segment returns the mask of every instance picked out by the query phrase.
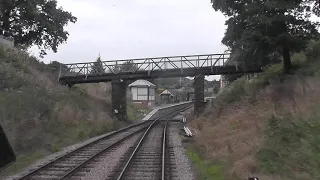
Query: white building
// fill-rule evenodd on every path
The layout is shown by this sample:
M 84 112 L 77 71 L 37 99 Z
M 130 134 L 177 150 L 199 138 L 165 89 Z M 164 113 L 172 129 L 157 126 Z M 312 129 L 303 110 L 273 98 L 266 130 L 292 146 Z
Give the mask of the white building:
M 155 91 L 156 85 L 155 85 L 148 81 L 144 80 L 138 80 L 130 84 L 129 85 L 130 90 L 131 94 L 131 100 L 136 103 L 139 103 L 147 105 L 153 105 L 155 102 Z

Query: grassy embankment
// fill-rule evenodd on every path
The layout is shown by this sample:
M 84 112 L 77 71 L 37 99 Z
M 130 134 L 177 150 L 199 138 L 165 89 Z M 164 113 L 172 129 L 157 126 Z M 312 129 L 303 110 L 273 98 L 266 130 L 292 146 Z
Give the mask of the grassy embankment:
M 319 152 L 320 146 L 320 52 L 320 42 L 313 42 L 306 51 L 293 55 L 293 74 L 289 75 L 283 74 L 281 63 L 269 67 L 256 78 L 251 81 L 241 78 L 237 80 L 219 94 L 215 106 L 207 109 L 202 116 L 192 121 L 190 125 L 196 132 L 193 143 L 188 150 L 198 175 L 199 179 L 212 179 L 216 180 L 223 179 L 246 179 L 253 174 L 263 180 L 296 180 L 320 179 L 320 156 Z
M 102 134 L 115 129 L 122 125 L 120 122 L 112 120 L 109 115 L 110 109 L 110 95 L 107 84 L 101 84 L 74 86 L 71 90 L 58 84 L 56 75 L 58 70 L 51 66 L 40 62 L 35 58 L 26 53 L 16 50 L 0 47 L 0 122 L 4 129 L 17 155 L 17 162 L 5 170 L 1 175 L 6 175 L 14 173 L 38 159 L 57 151 L 68 145 Z

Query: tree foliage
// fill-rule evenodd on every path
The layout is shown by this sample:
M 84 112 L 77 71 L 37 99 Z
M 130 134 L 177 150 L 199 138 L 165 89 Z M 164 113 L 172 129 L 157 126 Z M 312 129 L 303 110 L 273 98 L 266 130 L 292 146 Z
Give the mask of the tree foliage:
M 45 50 L 49 49 L 56 52 L 59 45 L 67 41 L 69 33 L 64 29 L 66 25 L 70 22 L 75 23 L 77 18 L 73 16 L 70 12 L 64 11 L 61 7 L 57 7 L 57 0 L 0 0 L 0 34 L 9 37 L 13 38 L 16 46 L 20 46 L 29 47 L 33 45 L 37 45 L 41 51 L 41 55 L 46 55 Z
M 270 55 L 272 53 L 278 52 L 282 55 L 284 62 L 284 70 L 289 71 L 291 67 L 290 52 L 299 51 L 305 48 L 308 42 L 312 39 L 318 39 L 320 33 L 316 30 L 320 23 L 310 21 L 311 14 L 313 14 L 319 17 L 320 15 L 319 1 L 315 0 L 242 0 L 212 0 L 213 9 L 221 11 L 224 15 L 228 17 L 226 21 L 227 28 L 222 43 L 233 49 L 231 50 L 239 49 L 247 51 L 260 49 L 264 51 L 264 56 Z
M 111 68 L 110 66 L 111 70 L 108 69 L 108 72 L 112 72 L 111 71 L 114 73 L 125 72 L 134 72 L 139 69 L 138 64 L 134 64 L 132 61 L 128 61 L 122 64 L 114 64 Z
M 121 65 L 121 71 L 124 72 L 136 72 L 134 71 L 138 70 L 139 66 L 138 68 L 138 64 L 135 64 L 129 61 L 124 63 Z
M 96 62 L 93 63 L 92 69 L 90 73 L 90 74 L 95 75 L 99 75 L 107 73 L 105 71 L 105 67 L 104 69 L 103 64 L 101 60 L 101 57 L 99 56 L 96 61 Z

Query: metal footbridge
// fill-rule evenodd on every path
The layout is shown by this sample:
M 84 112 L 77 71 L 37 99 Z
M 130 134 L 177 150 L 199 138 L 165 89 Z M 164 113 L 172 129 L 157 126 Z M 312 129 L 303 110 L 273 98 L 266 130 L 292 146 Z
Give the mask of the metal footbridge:
M 70 85 L 84 83 L 91 83 L 106 82 L 118 79 L 128 80 L 141 79 L 147 79 L 173 77 L 192 77 L 199 74 L 208 75 L 220 75 L 244 73 L 249 73 L 260 72 L 262 68 L 256 67 L 248 67 L 243 64 L 233 60 L 232 63 L 228 63 L 233 56 L 229 53 L 224 53 L 220 54 L 208 54 L 198 55 L 176 56 L 163 57 L 145 58 L 136 59 L 116 60 L 105 61 L 87 62 L 67 64 L 60 65 L 59 81 L 63 84 L 67 84 Z

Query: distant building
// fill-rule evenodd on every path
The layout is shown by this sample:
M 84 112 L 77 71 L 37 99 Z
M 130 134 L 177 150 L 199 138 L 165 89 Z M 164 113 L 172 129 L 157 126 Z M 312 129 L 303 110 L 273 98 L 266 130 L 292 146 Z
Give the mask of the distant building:
M 169 100 L 167 99 L 170 99 L 174 97 L 174 96 L 170 91 L 166 90 L 165 90 L 159 94 L 162 100 L 162 98 Z
M 146 105 L 154 105 L 155 101 L 155 93 L 156 85 L 155 85 L 148 81 L 144 80 L 138 80 L 130 84 L 129 85 L 131 98 L 130 98 L 134 103 L 138 103 Z
M 163 104 L 174 103 L 175 99 L 173 98 L 175 97 L 170 91 L 166 90 L 164 90 L 164 91 L 159 94 L 159 95 L 161 99 L 161 104 Z

